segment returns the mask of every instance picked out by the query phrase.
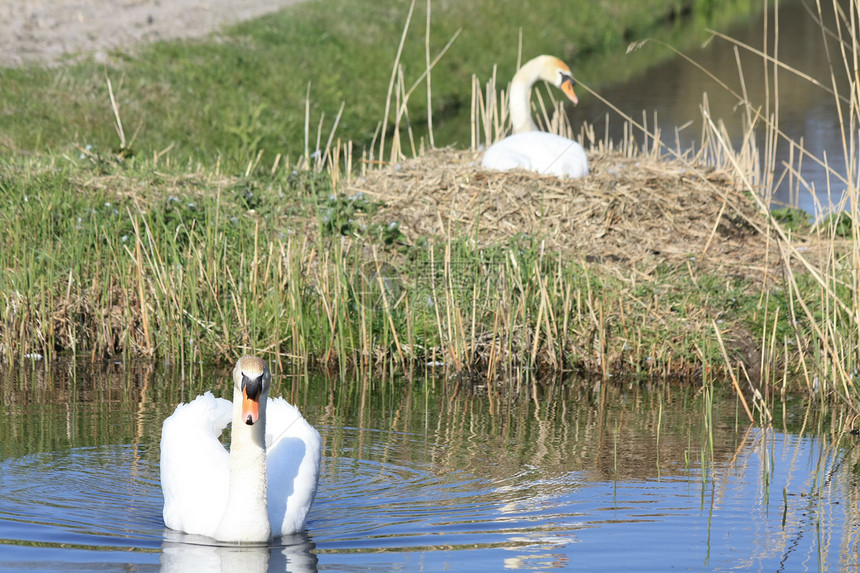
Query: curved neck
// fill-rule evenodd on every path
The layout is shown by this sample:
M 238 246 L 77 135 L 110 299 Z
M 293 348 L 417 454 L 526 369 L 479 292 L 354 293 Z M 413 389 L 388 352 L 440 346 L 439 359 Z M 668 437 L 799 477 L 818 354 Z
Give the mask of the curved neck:
M 265 394 L 260 395 L 259 417 L 256 423 L 249 426 L 242 419 L 242 393 L 234 391 L 232 433 L 230 455 L 230 472 L 229 489 L 226 509 L 216 533 L 216 538 L 222 541 L 251 542 L 261 542 L 268 541 L 271 535 L 267 507 L 267 486 L 266 482 L 267 466 L 265 439 L 265 409 L 267 400 Z
M 544 79 L 542 75 L 544 67 L 544 62 L 542 58 L 535 58 L 522 66 L 512 79 L 509 94 L 509 110 L 513 134 L 539 130 L 538 126 L 531 117 L 530 98 L 532 87 L 537 80 Z

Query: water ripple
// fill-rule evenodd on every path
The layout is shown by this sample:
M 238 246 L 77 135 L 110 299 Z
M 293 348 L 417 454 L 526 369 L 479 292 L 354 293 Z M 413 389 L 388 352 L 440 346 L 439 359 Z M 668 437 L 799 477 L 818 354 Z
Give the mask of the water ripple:
M 462 445 L 443 446 L 423 435 L 344 428 L 323 429 L 327 446 L 317 498 L 310 515 L 308 532 L 267 546 L 238 548 L 213 545 L 212 540 L 165 530 L 161 516 L 162 499 L 158 481 L 157 445 L 108 445 L 37 454 L 0 461 L 0 571 L 62 571 L 102 569 L 174 572 L 209 570 L 253 572 L 272 571 L 378 571 L 427 569 L 496 570 L 503 568 L 605 570 L 627 570 L 641 560 L 618 548 L 629 548 L 664 565 L 667 559 L 686 568 L 729 568 L 740 544 L 756 553 L 747 563 L 773 561 L 785 550 L 804 558 L 817 552 L 806 531 L 824 526 L 831 535 L 845 524 L 856 522 L 854 497 L 834 486 L 814 489 L 795 478 L 806 458 L 791 452 L 813 452 L 822 446 L 813 439 L 786 438 L 776 453 L 799 463 L 774 467 L 771 487 L 763 490 L 760 450 L 744 445 L 731 460 L 714 462 L 706 471 L 694 466 L 655 478 L 604 479 L 608 472 L 578 464 L 541 466 L 493 463 L 492 454 L 464 455 Z M 835 468 L 851 468 L 852 450 L 822 450 Z M 815 519 L 818 506 L 826 507 L 832 523 Z M 852 565 L 857 561 L 853 553 L 831 561 Z M 788 530 L 797 534 L 791 545 L 780 545 Z
M 466 470 L 444 470 L 418 453 L 429 448 L 419 435 L 386 448 L 387 459 L 410 459 L 409 465 L 375 459 L 338 457 L 330 460 L 331 465 L 323 476 L 309 525 L 318 553 L 384 552 L 405 551 L 537 547 L 569 542 L 576 528 L 575 517 L 569 510 L 553 511 L 553 498 L 557 493 L 574 489 L 579 478 L 575 473 L 542 481 L 536 478 L 539 472 L 527 470 L 507 477 L 478 476 Z M 372 448 L 344 448 L 371 458 L 376 454 Z M 358 431 L 351 439 L 359 441 Z
M 105 446 L 94 448 L 79 448 L 58 452 L 38 454 L 4 461 L 0 467 L 2 486 L 0 493 L 0 538 L 7 540 L 98 547 L 107 546 L 128 549 L 155 550 L 160 543 L 162 535 L 161 506 L 157 467 L 142 456 L 140 450 L 131 446 Z

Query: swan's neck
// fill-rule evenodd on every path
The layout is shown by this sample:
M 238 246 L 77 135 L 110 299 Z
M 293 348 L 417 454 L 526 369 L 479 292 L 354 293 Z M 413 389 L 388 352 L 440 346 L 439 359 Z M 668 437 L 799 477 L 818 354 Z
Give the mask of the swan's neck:
M 264 542 L 269 540 L 271 534 L 267 508 L 267 456 L 265 444 L 265 416 L 266 398 L 265 394 L 260 395 L 259 416 L 257 423 L 249 426 L 242 420 L 241 405 L 242 396 L 240 391 L 234 398 L 234 407 L 230 456 L 230 474 L 228 500 L 225 512 L 216 532 L 216 538 L 223 541 L 252 542 Z
M 535 59 L 523 65 L 513 78 L 510 86 L 509 109 L 513 134 L 540 130 L 531 116 L 530 101 L 531 90 L 535 82 L 541 79 L 546 79 L 541 77 L 544 63 L 541 59 Z

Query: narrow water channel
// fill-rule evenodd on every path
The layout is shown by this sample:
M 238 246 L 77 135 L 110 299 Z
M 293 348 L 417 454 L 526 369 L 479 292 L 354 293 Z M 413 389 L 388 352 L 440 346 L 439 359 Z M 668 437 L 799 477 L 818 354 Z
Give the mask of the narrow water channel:
M 774 207 L 797 206 L 814 215 L 845 207 L 839 205 L 845 185 L 809 156 L 800 161 L 799 144 L 838 174 L 846 175 L 848 162 L 844 148 L 836 99 L 826 90 L 833 87 L 833 76 L 843 95 L 850 94 L 839 43 L 817 24 L 816 3 L 797 1 L 779 2 L 778 12 L 772 7 L 765 13 L 720 32 L 742 44 L 774 56 L 786 66 L 775 77 L 772 65 L 766 66 L 761 56 L 739 46 L 736 58 L 734 42 L 716 37 L 701 48 L 683 50 L 702 70 L 681 57 L 673 57 L 622 84 L 612 84 L 611 77 L 582 79 L 589 84 L 597 87 L 601 96 L 641 124 L 644 112 L 649 128 L 660 127 L 662 141 L 673 149 L 685 150 L 700 143 L 703 122 L 702 108 L 705 100 L 714 122 L 724 122 L 736 148 L 744 136 L 746 109 L 736 94 L 746 94 L 755 112 L 772 117 L 786 137 L 776 141 L 775 154 L 777 189 L 772 198 Z M 595 126 L 598 136 L 605 134 L 606 118 L 610 117 L 608 133 L 617 142 L 624 136 L 623 122 L 614 111 L 594 97 L 583 95 L 579 106 L 571 110 L 575 122 L 587 122 Z M 821 2 L 825 25 L 831 33 L 836 30 L 831 2 Z M 757 121 L 758 150 L 764 154 L 767 129 L 763 121 Z M 790 68 L 820 82 L 823 87 L 793 73 Z M 702 69 L 712 74 L 732 91 L 710 78 Z M 669 52 L 669 48 L 650 47 Z
M 67 365 L 50 368 L 6 367 L 0 376 L 0 571 L 132 570 L 165 571 L 339 571 L 556 569 L 594 571 L 691 569 L 848 570 L 858 567 L 858 459 L 856 439 L 799 402 L 777 409 L 773 427 L 751 426 L 733 397 L 701 389 L 571 380 L 544 386 L 513 399 L 496 394 L 469 395 L 440 380 L 349 380 L 277 375 L 274 393 L 294 401 L 324 437 L 322 477 L 306 533 L 278 540 L 267 547 L 230 548 L 167 530 L 162 523 L 158 460 L 161 423 L 177 404 L 208 388 L 222 394 L 229 383 L 227 368 L 203 368 L 183 376 L 177 370 L 115 365 Z

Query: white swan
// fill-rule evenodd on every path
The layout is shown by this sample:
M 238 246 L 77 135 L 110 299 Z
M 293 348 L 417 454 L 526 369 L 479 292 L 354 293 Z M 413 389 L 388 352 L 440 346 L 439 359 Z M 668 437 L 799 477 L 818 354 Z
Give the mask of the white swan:
M 588 174 L 588 161 L 584 150 L 580 144 L 568 138 L 540 131 L 531 116 L 530 97 L 532 86 L 537 80 L 544 80 L 558 87 L 574 104 L 579 103 L 573 88 L 574 83 L 569 67 L 555 56 L 541 55 L 527 62 L 518 71 L 512 80 L 509 94 L 509 110 L 513 130 L 513 134 L 494 144 L 486 151 L 482 160 L 482 166 L 487 169 L 504 170 L 519 168 L 560 177 L 581 177 Z
M 167 527 L 188 533 L 208 536 L 220 541 L 239 542 L 266 542 L 272 538 L 304 530 L 318 482 L 321 452 L 321 436 L 301 415 L 297 409 L 281 398 L 268 398 L 271 375 L 267 364 L 257 357 L 243 356 L 233 370 L 233 402 L 215 397 L 209 391 L 187 404 L 181 404 L 163 423 L 161 443 L 161 482 L 164 498 L 163 518 Z M 232 419 L 231 448 L 229 454 L 219 440 L 219 435 Z

